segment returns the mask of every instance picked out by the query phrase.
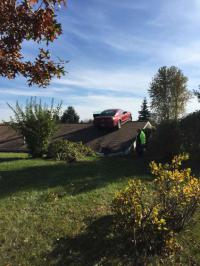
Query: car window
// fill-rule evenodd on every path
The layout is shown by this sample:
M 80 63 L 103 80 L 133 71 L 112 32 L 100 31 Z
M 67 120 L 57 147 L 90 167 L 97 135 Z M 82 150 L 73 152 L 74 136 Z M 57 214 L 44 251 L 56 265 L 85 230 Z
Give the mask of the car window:
M 119 110 L 118 113 L 118 114 L 122 115 L 120 114 L 123 114 L 123 110 Z
M 104 116 L 114 116 L 116 114 L 116 110 L 106 110 L 102 112 L 101 115 Z

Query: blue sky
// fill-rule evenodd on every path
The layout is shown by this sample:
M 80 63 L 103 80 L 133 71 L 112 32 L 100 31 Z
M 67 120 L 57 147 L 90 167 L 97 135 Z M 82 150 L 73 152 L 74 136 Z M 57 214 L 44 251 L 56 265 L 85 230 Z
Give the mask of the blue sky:
M 63 24 L 63 35 L 49 47 L 54 58 L 58 57 L 70 61 L 66 65 L 67 75 L 60 80 L 54 79 L 48 88 L 28 87 L 25 80 L 19 77 L 15 80 L 8 80 L 0 77 L 0 120 L 7 120 L 11 114 L 5 102 L 12 104 L 17 100 L 23 105 L 29 96 L 37 96 L 48 102 L 52 96 L 58 101 L 63 100 L 63 108 L 69 105 L 73 105 L 80 115 L 82 119 L 91 118 L 94 111 L 115 107 L 131 111 L 135 120 L 137 118 L 141 103 L 144 97 L 148 95 L 149 84 L 159 67 L 175 65 L 180 68 L 189 79 L 188 86 L 190 90 L 197 89 L 200 81 L 200 0 L 194 0 L 122 0 L 68 0 L 68 7 L 61 9 L 58 13 L 58 20 Z M 38 47 L 32 42 L 24 42 L 23 48 L 26 58 L 32 58 L 37 52 Z M 200 106 L 195 98 L 188 103 L 187 112 L 195 111 Z

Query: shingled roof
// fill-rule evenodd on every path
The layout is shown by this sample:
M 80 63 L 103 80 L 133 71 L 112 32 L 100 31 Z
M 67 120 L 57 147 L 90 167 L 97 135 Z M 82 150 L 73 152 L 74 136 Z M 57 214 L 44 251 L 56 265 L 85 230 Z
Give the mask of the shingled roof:
M 128 148 L 133 141 L 136 136 L 138 128 L 143 128 L 151 126 L 149 122 L 130 122 L 122 126 L 121 130 L 108 130 L 104 129 L 100 130 L 95 127 L 91 124 L 63 124 L 59 125 L 58 129 L 52 140 L 53 141 L 59 139 L 66 139 L 77 142 L 80 141 L 87 145 L 97 152 L 110 153 L 116 153 L 124 150 Z M 22 151 L 26 152 L 28 151 L 22 137 L 13 130 L 13 129 L 6 125 L 0 125 L 0 151 L 17 152 Z

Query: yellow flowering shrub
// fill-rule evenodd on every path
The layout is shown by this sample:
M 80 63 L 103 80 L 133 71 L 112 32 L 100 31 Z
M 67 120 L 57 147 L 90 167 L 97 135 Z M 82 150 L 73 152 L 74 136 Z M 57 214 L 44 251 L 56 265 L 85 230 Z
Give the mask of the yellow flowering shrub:
M 150 165 L 152 174 L 156 176 L 156 178 L 153 183 L 153 188 L 149 188 L 139 180 L 130 180 L 126 188 L 118 192 L 112 202 L 112 209 L 115 215 L 116 230 L 122 232 L 130 238 L 137 252 L 141 252 L 144 254 L 159 254 L 160 252 L 168 250 L 170 252 L 176 249 L 177 245 L 173 235 L 183 228 L 191 219 L 200 202 L 200 183 L 199 179 L 191 175 L 191 169 L 182 169 L 182 161 L 188 159 L 188 155 L 182 155 L 178 156 L 175 156 L 170 164 L 163 164 L 152 162 Z
M 180 231 L 192 218 L 194 213 L 198 206 L 200 202 L 200 182 L 199 178 L 192 176 L 190 168 L 183 169 L 182 162 L 188 159 L 188 155 L 184 154 L 183 155 L 175 156 L 170 164 L 164 164 L 164 165 L 153 162 L 150 165 L 152 174 L 156 176 L 154 183 L 157 194 L 157 199 L 162 206 L 162 215 L 166 221 L 168 227 L 175 231 Z
M 146 254 L 150 253 L 154 253 L 162 249 L 165 245 L 166 241 L 170 241 L 169 240 L 171 236 L 169 231 L 166 226 L 166 222 L 161 213 L 161 208 L 160 204 L 154 201 L 155 196 L 153 192 L 146 187 L 140 180 L 130 180 L 128 186 L 123 190 L 118 192 L 115 197 L 112 203 L 112 208 L 115 214 L 115 218 L 116 228 L 118 232 L 122 232 L 132 239 L 132 242 L 135 248 L 139 252 L 143 252 Z

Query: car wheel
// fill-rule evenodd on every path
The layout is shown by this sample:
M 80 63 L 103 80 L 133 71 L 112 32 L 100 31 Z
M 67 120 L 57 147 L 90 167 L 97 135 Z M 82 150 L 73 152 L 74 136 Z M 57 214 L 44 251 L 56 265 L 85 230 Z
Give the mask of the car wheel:
M 121 121 L 119 120 L 117 124 L 117 128 L 120 129 L 121 127 Z

